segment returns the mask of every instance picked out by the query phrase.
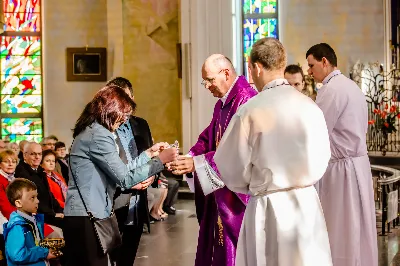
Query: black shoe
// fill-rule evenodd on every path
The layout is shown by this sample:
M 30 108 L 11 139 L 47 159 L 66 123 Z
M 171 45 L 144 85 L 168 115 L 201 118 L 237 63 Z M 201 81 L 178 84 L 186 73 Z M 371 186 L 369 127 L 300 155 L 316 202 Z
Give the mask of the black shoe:
M 176 209 L 174 207 L 164 206 L 163 208 L 164 212 L 165 212 L 170 215 L 175 215 L 176 213 Z

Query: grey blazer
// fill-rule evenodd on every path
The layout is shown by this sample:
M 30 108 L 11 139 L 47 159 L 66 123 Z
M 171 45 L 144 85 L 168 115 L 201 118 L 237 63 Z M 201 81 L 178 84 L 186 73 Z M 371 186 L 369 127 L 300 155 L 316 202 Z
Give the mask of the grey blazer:
M 113 134 L 103 126 L 96 122 L 89 126 L 75 138 L 71 150 L 69 162 L 74 175 L 88 210 L 97 218 L 105 218 L 110 216 L 112 208 L 114 195 L 117 185 L 124 189 L 129 188 L 145 180 L 149 177 L 163 170 L 164 166 L 158 157 L 150 158 L 144 151 L 127 165 L 120 159 Z M 68 189 L 64 212 L 64 216 L 88 216 L 78 192 L 72 174 L 68 184 Z

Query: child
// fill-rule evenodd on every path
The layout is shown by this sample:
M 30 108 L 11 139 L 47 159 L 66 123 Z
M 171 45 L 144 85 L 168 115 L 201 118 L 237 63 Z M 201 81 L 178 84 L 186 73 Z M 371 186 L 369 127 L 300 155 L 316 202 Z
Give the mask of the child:
M 32 215 L 37 212 L 39 201 L 37 197 L 37 186 L 32 182 L 23 178 L 15 178 L 8 186 L 6 191 L 7 197 L 10 203 L 18 209 L 10 215 L 9 223 L 4 224 L 5 251 L 8 266 L 21 265 L 27 265 L 42 266 L 49 265 L 48 260 L 56 257 L 51 250 L 39 246 L 39 242 L 43 238 L 44 218 L 42 214 Z

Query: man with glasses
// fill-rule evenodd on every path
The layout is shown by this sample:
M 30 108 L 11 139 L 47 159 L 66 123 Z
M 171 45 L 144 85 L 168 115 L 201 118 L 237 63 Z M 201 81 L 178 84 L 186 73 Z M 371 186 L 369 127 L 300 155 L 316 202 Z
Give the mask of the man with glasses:
M 232 117 L 240 106 L 257 94 L 248 82 L 244 76 L 238 76 L 230 60 L 222 54 L 215 54 L 207 58 L 202 68 L 203 85 L 216 97 L 220 99 L 215 105 L 213 117 L 210 124 L 201 134 L 197 142 L 191 149 L 188 155 L 179 157 L 177 161 L 170 164 L 174 174 L 188 174 L 196 171 L 194 178 L 188 178 L 188 183 L 194 183 L 197 218 L 200 224 L 200 228 L 195 266 L 201 266 L 222 265 L 233 266 L 235 262 L 236 246 L 243 217 L 248 200 L 248 195 L 232 192 L 217 178 L 212 179 L 218 171 L 213 159 L 214 154 L 223 135 Z
M 40 144 L 33 142 L 28 142 L 24 147 L 24 161 L 20 161 L 16 168 L 15 172 L 15 176 L 21 178 L 25 178 L 35 183 L 37 187 L 39 203 L 38 213 L 44 214 L 45 223 L 56 226 L 62 228 L 61 224 L 63 216 L 63 210 L 59 204 L 50 191 L 49 186 L 46 175 L 43 170 L 40 166 L 42 159 L 42 148 Z
M 42 148 L 44 152 L 44 150 L 48 150 L 50 149 L 54 151 L 56 142 L 57 142 L 56 140 L 50 137 L 44 137 L 41 142 Z

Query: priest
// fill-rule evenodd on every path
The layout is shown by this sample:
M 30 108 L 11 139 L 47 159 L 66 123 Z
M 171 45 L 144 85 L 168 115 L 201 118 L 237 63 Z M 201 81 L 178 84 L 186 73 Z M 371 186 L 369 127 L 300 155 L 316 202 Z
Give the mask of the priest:
M 221 179 L 229 189 L 235 192 L 251 195 L 245 214 L 238 242 L 236 262 L 236 266 L 332 266 L 328 235 L 323 213 L 317 193 L 313 185 L 321 178 L 327 167 L 330 156 L 330 148 L 328 132 L 323 113 L 312 100 L 292 87 L 284 77 L 286 62 L 286 52 L 279 40 L 272 38 L 263 38 L 254 44 L 249 59 L 250 71 L 256 86 L 261 92 L 241 107 L 232 119 L 222 139 L 214 157 Z
M 241 105 L 257 94 L 243 76 L 238 76 L 230 60 L 223 55 L 215 54 L 209 57 L 203 65 L 202 70 L 203 84 L 215 97 L 219 98 L 214 108 L 213 117 L 210 124 L 200 135 L 197 142 L 190 150 L 188 155 L 179 157 L 178 161 L 171 164 L 174 174 L 185 174 L 195 172 L 194 177 L 187 182 L 194 182 L 196 210 L 200 227 L 195 266 L 234 266 L 237 242 L 242 221 L 249 195 L 231 192 L 219 179 L 210 179 L 210 175 L 214 175 L 219 172 L 213 160 L 214 154 L 225 131 L 232 117 Z

